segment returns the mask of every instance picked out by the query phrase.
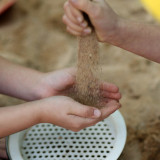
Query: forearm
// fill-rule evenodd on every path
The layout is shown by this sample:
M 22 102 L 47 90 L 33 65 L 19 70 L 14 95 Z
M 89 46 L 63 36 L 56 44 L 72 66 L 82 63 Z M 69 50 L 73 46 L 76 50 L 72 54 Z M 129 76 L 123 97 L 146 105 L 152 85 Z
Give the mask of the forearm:
M 159 46 L 160 38 L 160 27 L 152 25 L 139 23 L 125 20 L 117 16 L 117 15 L 111 8 L 108 4 L 108 3 L 103 0 L 95 1 L 97 2 L 93 1 L 92 2 L 88 0 L 84 1 L 78 0 L 75 1 L 69 0 L 64 4 L 64 7 L 65 13 L 63 17 L 63 21 L 67 26 L 67 31 L 74 35 L 78 36 L 82 36 L 90 34 L 89 29 L 87 33 L 87 28 L 83 25 L 85 21 L 85 20 L 81 12 L 82 11 L 88 14 L 89 17 L 95 29 L 97 36 L 98 40 L 101 42 L 106 42 L 132 52 L 136 54 L 144 57 L 156 62 L 160 62 L 160 44 Z M 82 20 L 78 22 L 77 17 L 81 19 Z
M 37 104 L 33 102 L 30 102 L 28 103 L 15 106 L 5 107 L 0 108 L 0 138 L 4 137 L 6 136 L 17 132 L 28 128 L 38 123 L 39 123 L 39 110 Z
M 158 26 L 146 24 L 139 23 L 125 20 L 120 19 L 118 27 L 116 34 L 113 39 L 109 40 L 109 44 L 110 43 L 124 49 L 129 51 L 146 58 L 156 62 L 160 63 L 160 43 L 159 45 L 160 39 L 160 27 Z
M 32 100 L 39 99 L 42 92 L 41 87 L 39 87 L 40 82 L 42 75 L 42 73 L 35 70 L 24 67 L 10 62 L 0 57 L 0 92 L 1 94 L 5 94 L 11 96 L 25 100 Z

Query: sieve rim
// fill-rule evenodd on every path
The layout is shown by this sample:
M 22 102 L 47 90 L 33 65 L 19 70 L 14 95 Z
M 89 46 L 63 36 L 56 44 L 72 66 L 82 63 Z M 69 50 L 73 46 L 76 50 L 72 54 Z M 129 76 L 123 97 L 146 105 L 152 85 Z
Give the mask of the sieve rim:
M 119 140 L 115 142 L 114 147 L 114 152 L 111 152 L 111 153 L 107 158 L 110 160 L 110 159 L 117 160 L 121 154 L 125 146 L 126 142 L 127 134 L 127 130 L 125 121 L 121 113 L 119 112 L 121 111 L 117 111 L 115 112 L 111 115 L 110 116 L 110 117 L 114 116 L 117 118 L 113 118 L 113 121 L 112 121 L 114 124 L 116 131 L 117 132 L 118 132 L 117 136 L 117 140 L 118 138 Z M 118 124 L 116 120 L 118 119 Z M 117 153 L 119 154 L 114 154 Z
M 13 159 L 12 158 L 10 150 L 11 146 L 10 148 L 11 143 L 10 145 L 10 139 L 13 139 L 11 140 L 18 143 L 14 143 L 17 144 L 19 146 L 19 142 L 21 138 L 22 139 L 27 131 L 28 130 L 30 129 L 27 129 L 19 132 L 6 137 L 6 145 L 7 155 L 9 159 L 10 160 L 15 160 Z M 14 146 L 14 150 L 18 152 L 19 154 L 19 155 L 18 159 L 16 157 L 16 160 L 20 160 L 24 160 L 21 154 L 19 147 L 15 147 Z M 16 154 L 16 152 L 13 153 Z
M 118 110 L 108 117 L 113 124 L 115 130 L 118 134 L 117 135 L 117 140 L 115 141 L 114 150 L 107 158 L 107 159 L 112 160 L 117 160 L 118 158 L 121 154 L 124 148 L 126 142 L 127 132 L 127 131 L 124 119 L 120 112 Z M 11 159 L 9 160 L 14 160 L 15 158 L 15 157 L 16 151 L 19 152 L 19 157 L 16 157 L 16 160 L 22 160 L 25 158 L 23 158 L 21 153 L 19 147 L 17 147 L 17 151 L 15 145 L 11 144 L 10 140 L 16 142 L 18 141 L 18 145 L 20 143 L 20 139 L 26 135 L 24 134 L 28 131 L 26 130 L 19 132 L 15 134 L 11 135 L 7 137 L 7 145 L 6 145 L 8 157 Z M 13 150 L 14 147 L 14 152 Z M 12 157 L 14 158 L 11 158 Z

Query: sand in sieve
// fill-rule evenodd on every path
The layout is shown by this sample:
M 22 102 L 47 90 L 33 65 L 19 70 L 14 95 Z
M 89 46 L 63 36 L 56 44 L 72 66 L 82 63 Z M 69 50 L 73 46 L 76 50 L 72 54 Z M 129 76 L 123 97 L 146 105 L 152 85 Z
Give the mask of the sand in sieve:
M 76 81 L 74 89 L 74 94 L 73 98 L 77 101 L 83 104 L 100 108 L 102 107 L 102 104 L 100 102 L 100 83 L 99 78 L 101 70 L 99 63 L 100 63 L 100 56 L 98 50 L 98 43 L 95 31 L 94 30 L 91 34 L 83 37 L 78 37 L 79 48 L 78 49 L 78 66 L 76 78 Z

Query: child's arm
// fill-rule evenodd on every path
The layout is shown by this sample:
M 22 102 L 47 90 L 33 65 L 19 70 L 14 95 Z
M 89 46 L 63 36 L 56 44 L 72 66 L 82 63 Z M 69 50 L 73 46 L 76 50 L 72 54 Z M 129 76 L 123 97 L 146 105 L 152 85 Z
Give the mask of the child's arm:
M 106 107 L 105 105 L 103 109 L 99 110 L 93 107 L 83 105 L 79 103 L 68 97 L 60 96 L 54 96 L 56 97 L 52 97 L 36 101 L 26 103 L 15 106 L 0 108 L 0 138 L 1 138 L 10 134 L 23 130 L 32 126 L 38 123 L 51 123 L 58 126 L 74 131 L 78 131 L 82 129 L 90 126 L 93 125 L 107 117 L 112 113 L 118 109 L 119 109 L 120 105 L 117 101 L 113 100 L 106 102 Z
M 72 68 L 65 69 L 57 71 L 46 73 L 44 73 L 31 69 L 15 64 L 12 63 L 2 58 L 0 58 L 0 93 L 3 94 L 29 101 L 33 100 L 37 100 L 39 99 L 57 95 L 64 95 L 66 94 L 66 90 L 72 87 L 75 82 L 76 69 Z M 118 100 L 121 98 L 118 88 L 116 85 L 107 83 L 103 83 L 102 86 L 102 90 L 105 94 L 105 97 L 113 99 Z
M 42 98 L 43 96 L 44 91 L 43 90 L 43 83 L 41 88 L 40 86 L 41 80 L 43 75 L 41 72 L 31 69 L 18 65 L 8 61 L 1 57 L 0 58 L 0 92 L 1 94 L 5 94 L 10 96 L 19 98 L 25 100 L 33 100 Z
M 106 104 L 102 110 L 100 111 L 95 108 L 83 105 L 79 103 L 68 97 L 60 96 L 55 95 L 65 95 L 67 90 L 72 87 L 75 82 L 75 78 L 76 70 L 71 68 L 48 73 L 43 73 L 30 69 L 14 64 L 0 57 L 0 93 L 5 94 L 15 97 L 30 101 L 47 97 L 52 97 L 19 105 L 10 107 L 0 108 L 0 138 L 27 128 L 35 124 L 43 122 L 50 123 L 72 130 L 77 131 L 86 127 L 90 126 L 107 117 L 121 106 L 118 101 L 121 97 L 117 87 L 115 85 L 103 82 L 101 85 L 101 89 L 102 95 Z
M 110 40 L 110 43 L 117 46 L 129 51 L 130 51 L 138 55 L 146 58 L 153 61 L 160 63 L 160 26 L 151 25 L 147 24 L 144 24 L 136 22 L 124 20 L 123 19 L 119 21 L 119 26 L 117 32 L 117 36 L 112 40 Z
M 159 46 L 160 38 L 160 27 L 152 25 L 144 24 L 131 21 L 127 20 L 125 20 L 117 16 L 114 12 L 104 0 L 92 0 L 94 1 L 86 0 L 69 0 L 69 1 L 65 3 L 64 7 L 65 11 L 65 15 L 63 16 L 63 20 L 66 25 L 67 25 L 67 30 L 71 33 L 75 35 L 84 35 L 89 34 L 91 29 L 87 26 L 85 21 L 80 11 L 82 11 L 86 12 L 89 16 L 92 23 L 93 24 L 100 42 L 107 42 L 127 50 L 144 57 L 154 61 L 160 63 L 160 44 Z

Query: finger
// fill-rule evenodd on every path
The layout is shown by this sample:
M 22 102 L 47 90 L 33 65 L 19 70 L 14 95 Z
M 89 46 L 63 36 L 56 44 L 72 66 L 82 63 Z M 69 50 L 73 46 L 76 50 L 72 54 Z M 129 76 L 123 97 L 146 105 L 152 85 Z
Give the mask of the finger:
M 81 36 L 81 33 L 79 32 L 74 31 L 73 29 L 68 26 L 67 26 L 66 30 L 73 35 L 77 36 Z
M 0 158 L 5 159 L 7 160 L 8 158 L 6 151 L 7 150 L 0 150 Z
M 74 23 L 78 25 L 80 25 L 83 21 L 83 17 L 80 11 L 79 11 L 73 7 L 72 7 L 71 3 L 70 5 L 68 1 L 64 4 L 64 8 L 66 16 Z M 86 27 L 87 25 L 85 22 L 82 26 L 82 27 Z
M 66 3 L 65 1 L 64 8 L 66 16 L 74 23 L 77 24 L 79 24 L 78 19 L 77 21 L 76 16 L 75 18 L 71 11 L 68 0 Z
M 102 113 L 100 118 L 96 119 L 85 118 L 76 116 L 75 115 L 71 115 L 72 128 L 71 129 L 72 131 L 76 131 L 76 132 L 87 127 L 95 125 L 95 124 L 104 119 L 107 118 L 107 117 L 118 109 L 120 108 L 120 104 L 115 101 L 114 102 L 113 100 L 109 102 L 105 107 L 101 109 L 101 113 Z M 73 120 L 74 118 L 74 122 Z
M 72 22 L 71 19 L 68 18 L 67 15 L 64 15 L 63 18 L 63 22 L 73 30 L 76 32 L 82 33 L 83 29 L 83 27 L 81 27 L 78 25 Z
M 101 111 L 99 109 L 92 107 L 84 105 L 81 104 L 75 101 L 73 101 L 75 102 L 71 104 L 69 110 L 68 115 L 74 115 L 85 118 L 99 118 L 101 115 Z
M 105 97 L 101 99 L 100 102 L 101 106 L 106 106 L 106 104 L 116 99 L 106 98 Z M 115 100 L 118 102 L 119 102 L 119 100 Z
M 76 131 L 80 131 L 80 130 L 93 125 L 96 123 L 95 119 L 86 118 L 80 117 L 74 115 L 70 115 L 71 126 L 73 127 L 69 128 L 73 131 L 78 132 Z
M 107 98 L 114 99 L 118 100 L 121 99 L 121 95 L 118 91 L 118 93 L 114 93 L 103 91 L 101 93 L 102 96 Z
M 71 4 L 76 8 L 87 13 L 89 12 L 92 7 L 93 10 L 93 5 L 91 1 L 87 0 L 69 0 L 70 4 Z
M 111 83 L 103 82 L 100 86 L 101 91 L 102 90 L 106 90 L 106 91 L 115 93 L 119 91 L 119 88 L 115 85 Z
M 69 67 L 71 68 L 67 68 L 65 69 L 67 73 L 68 72 L 71 76 L 72 74 L 72 77 L 76 78 L 76 76 L 77 68 L 73 67 Z
M 74 35 L 80 36 L 81 34 L 81 36 L 89 34 L 93 31 L 92 30 L 90 27 L 85 28 L 78 26 L 80 25 L 74 24 L 65 14 L 63 17 L 63 21 L 67 26 L 67 31 Z
M 113 100 L 111 101 L 110 102 L 105 105 L 107 106 L 104 106 L 101 110 L 102 115 L 101 116 L 101 120 L 102 120 L 106 118 L 121 107 L 120 103 L 119 103 L 116 101 Z
M 77 32 L 73 30 L 73 29 L 68 26 L 67 26 L 66 30 L 70 33 L 76 36 L 84 36 L 89 34 L 89 32 L 90 34 L 92 30 L 90 28 L 88 29 L 87 27 L 87 29 L 82 32 L 84 33 Z
M 88 24 L 86 20 L 84 18 L 82 12 L 77 9 L 70 4 L 70 6 L 69 4 L 71 14 L 75 17 L 77 25 L 78 24 L 79 24 L 84 28 L 88 26 Z

